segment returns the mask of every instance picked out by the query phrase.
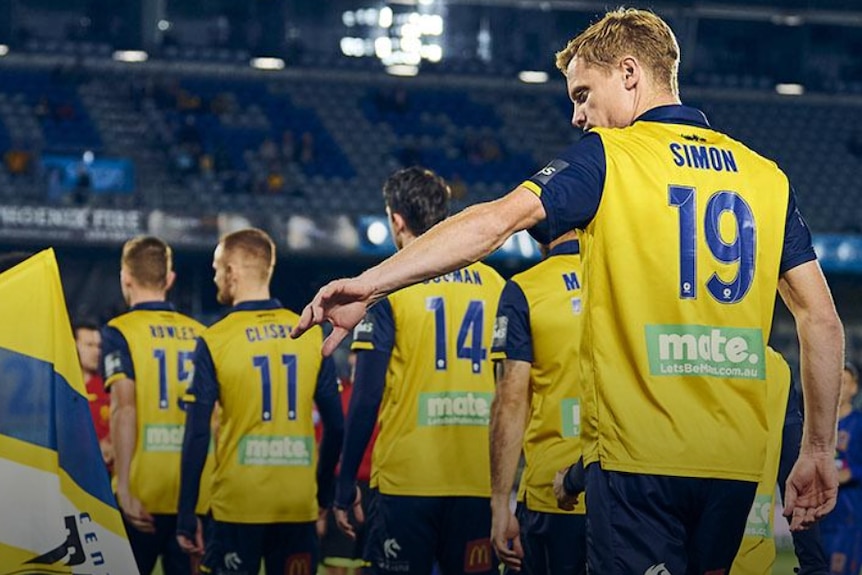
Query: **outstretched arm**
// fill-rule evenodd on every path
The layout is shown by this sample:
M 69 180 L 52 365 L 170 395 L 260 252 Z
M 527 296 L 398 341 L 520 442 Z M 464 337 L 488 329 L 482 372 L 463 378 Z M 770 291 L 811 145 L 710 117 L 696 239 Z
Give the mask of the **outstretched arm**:
M 370 305 L 394 291 L 460 268 L 486 257 L 496 249 L 514 232 L 532 227 L 546 216 L 539 196 L 522 185 L 509 194 L 495 201 L 475 205 L 439 223 L 403 249 L 380 264 L 353 278 L 334 281 L 322 288 L 303 311 L 301 320 L 290 336 L 298 337 L 311 326 L 329 321 L 334 329 L 324 343 L 323 353 L 328 356 L 361 319 Z
M 837 498 L 838 482 L 834 459 L 837 419 L 837 410 L 844 351 L 843 327 L 835 309 L 829 289 L 818 263 L 810 261 L 785 272 L 779 284 L 780 295 L 794 316 L 799 336 L 805 420 L 800 455 L 787 481 L 786 491 L 785 514 L 792 516 L 791 530 L 805 529 L 823 517 L 834 507 Z

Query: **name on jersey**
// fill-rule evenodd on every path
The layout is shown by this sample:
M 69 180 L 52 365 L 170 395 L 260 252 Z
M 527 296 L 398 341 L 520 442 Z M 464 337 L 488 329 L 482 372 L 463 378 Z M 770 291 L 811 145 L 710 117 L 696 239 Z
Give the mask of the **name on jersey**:
M 245 331 L 247 339 L 250 343 L 262 342 L 274 339 L 287 339 L 291 332 L 293 326 L 282 324 L 276 324 L 273 323 L 256 326 L 248 327 Z
M 677 166 L 717 171 L 738 172 L 737 164 L 732 151 L 713 146 L 685 144 L 674 142 L 668 145 L 673 156 L 673 161 Z
M 197 338 L 197 334 L 194 328 L 190 326 L 180 326 L 168 325 L 150 324 L 149 326 L 151 337 L 158 339 L 168 339 L 189 340 L 193 340 Z
M 490 410 L 493 394 L 481 392 L 442 392 L 440 393 L 421 393 L 419 399 L 419 426 L 488 426 Z
M 576 273 L 573 272 L 561 274 L 563 279 L 566 291 L 572 291 L 581 289 L 581 285 Z
M 314 447 L 313 437 L 305 436 L 243 436 L 240 441 L 238 453 L 240 465 L 267 466 L 310 466 L 312 462 L 312 455 Z
M 694 325 L 646 325 L 647 347 L 651 374 L 659 376 L 707 376 L 765 380 L 765 356 L 762 330 L 758 329 Z
M 160 424 L 144 425 L 143 450 L 149 452 L 180 452 L 182 447 L 184 432 L 184 425 Z
M 482 285 L 482 280 L 480 272 L 477 270 L 461 269 L 423 282 L 424 284 L 435 283 L 458 283 Z

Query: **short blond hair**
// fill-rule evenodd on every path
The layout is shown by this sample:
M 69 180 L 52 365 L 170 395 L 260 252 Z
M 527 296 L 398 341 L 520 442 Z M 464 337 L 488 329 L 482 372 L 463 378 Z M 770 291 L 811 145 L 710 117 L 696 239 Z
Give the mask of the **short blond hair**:
M 677 40 L 669 25 L 657 15 L 649 11 L 627 8 L 620 8 L 605 14 L 602 19 L 595 23 L 569 42 L 565 48 L 556 54 L 556 66 L 565 75 L 569 65 L 574 58 L 581 57 L 585 63 L 605 68 L 615 67 L 624 56 L 631 55 L 638 59 L 647 68 L 658 85 L 667 87 L 673 95 L 678 95 L 678 71 L 680 59 L 680 52 Z
M 122 253 L 121 262 L 135 281 L 143 287 L 151 289 L 166 289 L 168 275 L 172 270 L 172 251 L 169 245 L 161 239 L 151 236 L 140 236 L 127 241 L 124 245 Z
M 246 266 L 257 268 L 260 273 L 260 280 L 266 280 L 270 278 L 275 265 L 276 255 L 276 247 L 270 236 L 262 230 L 254 228 L 248 228 L 228 234 L 222 238 L 220 243 L 226 256 L 231 257 L 235 254 L 241 253 L 241 263 Z

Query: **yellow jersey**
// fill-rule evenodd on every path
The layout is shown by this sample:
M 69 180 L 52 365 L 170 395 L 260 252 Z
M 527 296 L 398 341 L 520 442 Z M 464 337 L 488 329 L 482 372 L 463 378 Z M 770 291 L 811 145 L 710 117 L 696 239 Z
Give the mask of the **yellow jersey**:
M 553 481 L 557 471 L 576 462 L 581 455 L 580 434 L 580 405 L 582 392 L 578 374 L 583 304 L 581 284 L 582 268 L 577 240 L 571 240 L 554 247 L 547 258 L 525 272 L 513 276 L 504 289 L 498 309 L 492 358 L 525 361 L 530 363 L 530 414 L 523 442 L 524 468 L 517 497 L 529 510 L 547 513 L 569 513 L 558 508 L 553 491 Z M 585 513 L 584 497 L 580 497 L 573 514 Z
M 373 450 L 371 485 L 385 494 L 420 496 L 490 496 L 490 467 L 488 449 L 488 427 L 494 383 L 490 351 L 496 307 L 504 282 L 496 271 L 484 264 L 479 263 L 396 292 L 370 309 L 368 316 L 355 328 L 353 350 L 382 350 L 390 355 L 379 416 L 380 431 Z
M 181 398 L 190 382 L 192 371 L 192 358 L 197 337 L 205 327 L 195 320 L 177 312 L 168 302 L 145 302 L 132 307 L 130 311 L 111 320 L 103 331 L 102 352 L 103 375 L 107 389 L 121 379 L 131 379 L 135 384 L 137 439 L 131 462 L 129 479 L 131 491 L 151 514 L 176 514 L 179 494 L 180 459 L 184 430 L 185 415 Z M 210 462 L 201 478 L 201 497 L 196 511 L 201 514 L 208 511 Z
M 277 300 L 245 301 L 233 307 L 229 313 L 202 333 L 195 358 L 195 375 L 188 393 L 188 400 L 208 405 L 219 404 L 214 470 L 212 474 L 211 512 L 215 520 L 234 523 L 296 523 L 314 521 L 318 513 L 316 469 L 317 461 L 313 412 L 316 393 L 325 385 L 337 391 L 337 381 L 331 359 L 326 360 L 327 370 L 320 352 L 323 336 L 321 328 L 314 328 L 304 337 L 294 340 L 289 336 L 300 316 L 282 307 Z
M 594 129 L 572 148 L 589 154 L 572 153 L 550 164 L 523 185 L 540 196 L 547 218 L 533 233 L 554 238 L 573 228 L 582 229 L 581 250 L 584 263 L 585 308 L 581 360 L 584 389 L 581 432 L 585 464 L 597 462 L 606 470 L 647 474 L 759 481 L 762 474 L 768 433 L 767 365 L 765 352 L 780 273 L 815 258 L 809 233 L 797 211 L 789 183 L 783 172 L 773 163 L 729 137 L 710 128 L 700 112 L 683 106 L 665 106 L 650 110 L 625 129 Z

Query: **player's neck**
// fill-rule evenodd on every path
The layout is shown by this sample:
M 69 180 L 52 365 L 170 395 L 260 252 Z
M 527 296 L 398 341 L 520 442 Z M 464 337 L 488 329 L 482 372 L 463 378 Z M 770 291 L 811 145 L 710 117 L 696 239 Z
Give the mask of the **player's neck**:
M 682 105 L 679 96 L 665 91 L 661 91 L 652 94 L 639 103 L 635 114 L 635 118 L 639 117 L 650 110 L 663 106 L 672 105 Z
M 408 231 L 405 230 L 401 232 L 400 238 L 400 246 L 399 250 L 405 248 L 416 239 L 417 236 L 414 235 Z
M 95 375 L 95 371 L 85 370 L 87 369 L 82 369 L 82 377 L 85 384 L 89 379 Z
M 162 302 L 166 301 L 166 292 L 157 290 L 139 289 L 130 294 L 129 301 L 129 306 L 132 307 L 142 303 L 153 302 Z
M 270 291 L 268 286 L 245 286 L 243 287 L 238 287 L 233 299 L 233 305 L 235 306 L 242 303 L 252 301 L 263 301 L 271 299 Z

